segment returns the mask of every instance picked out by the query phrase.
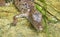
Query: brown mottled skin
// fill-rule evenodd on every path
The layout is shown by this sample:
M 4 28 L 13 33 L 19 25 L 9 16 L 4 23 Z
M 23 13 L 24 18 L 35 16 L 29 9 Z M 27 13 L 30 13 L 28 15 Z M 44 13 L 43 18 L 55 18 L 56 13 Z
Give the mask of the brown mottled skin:
M 20 19 L 22 17 L 26 17 L 31 24 L 35 27 L 35 29 L 39 30 L 43 30 L 42 24 L 41 23 L 42 19 L 42 15 L 39 11 L 38 12 L 34 6 L 36 5 L 31 1 L 33 0 L 16 0 L 18 1 L 15 0 L 15 4 L 17 8 L 18 8 L 21 13 L 22 14 L 18 14 L 13 17 L 13 25 L 16 25 L 17 24 L 17 20 L 20 16 Z M 18 4 L 17 5 L 17 3 L 18 3 Z

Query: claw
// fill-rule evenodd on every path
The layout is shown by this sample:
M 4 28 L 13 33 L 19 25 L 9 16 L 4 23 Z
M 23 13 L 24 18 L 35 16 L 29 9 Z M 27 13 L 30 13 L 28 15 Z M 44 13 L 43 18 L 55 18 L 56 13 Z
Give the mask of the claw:
M 40 25 L 39 30 L 42 31 L 43 29 L 42 25 L 41 27 Z

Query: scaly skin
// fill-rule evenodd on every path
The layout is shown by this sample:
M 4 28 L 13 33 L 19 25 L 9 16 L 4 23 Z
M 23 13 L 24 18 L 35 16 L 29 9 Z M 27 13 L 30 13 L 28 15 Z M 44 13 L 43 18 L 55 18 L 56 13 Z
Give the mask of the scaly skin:
M 30 0 L 19 0 L 21 1 L 17 0 L 18 1 L 15 0 L 15 4 L 17 8 L 18 8 L 21 13 L 22 14 L 18 14 L 13 17 L 13 25 L 16 25 L 17 21 L 17 20 L 20 16 L 20 19 L 22 17 L 26 17 L 31 24 L 35 27 L 35 29 L 39 30 L 43 30 L 42 24 L 41 23 L 42 19 L 42 15 L 39 11 L 38 12 L 34 6 L 36 5 Z

